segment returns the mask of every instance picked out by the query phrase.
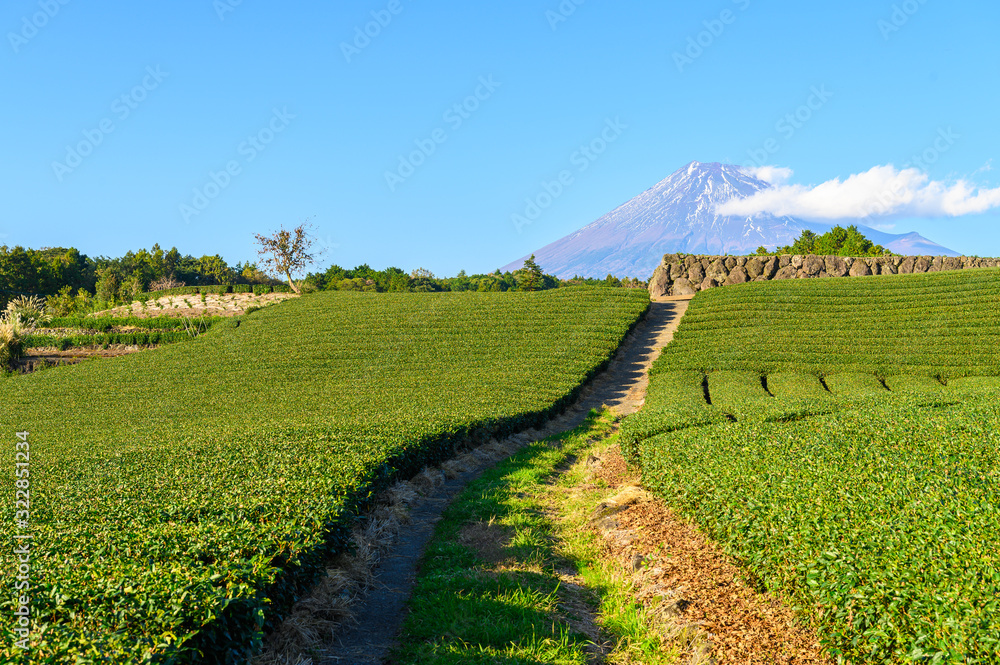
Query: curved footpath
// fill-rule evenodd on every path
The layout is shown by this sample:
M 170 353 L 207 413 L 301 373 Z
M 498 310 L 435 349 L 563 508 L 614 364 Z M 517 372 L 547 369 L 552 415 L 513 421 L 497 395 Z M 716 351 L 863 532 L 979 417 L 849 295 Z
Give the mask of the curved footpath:
M 415 584 L 418 564 L 440 518 L 453 497 L 487 467 L 482 467 L 459 474 L 437 486 L 435 491 L 413 506 L 407 524 L 376 570 L 377 586 L 351 610 L 356 623 L 323 650 L 327 654 L 317 665 L 374 665 L 382 663 L 393 645 L 405 615 L 405 605 Z M 671 340 L 691 296 L 656 298 L 646 316 L 623 343 L 608 367 L 589 384 L 575 403 L 561 415 L 549 421 L 542 430 L 515 435 L 512 439 L 520 445 L 581 425 L 591 409 L 604 405 L 625 416 L 642 407 L 648 382 L 648 369 L 663 347 Z

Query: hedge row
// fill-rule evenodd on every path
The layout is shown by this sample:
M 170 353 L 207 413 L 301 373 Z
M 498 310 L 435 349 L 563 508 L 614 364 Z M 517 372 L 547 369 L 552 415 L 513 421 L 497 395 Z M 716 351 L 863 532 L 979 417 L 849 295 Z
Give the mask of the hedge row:
M 737 370 L 763 374 L 786 372 L 821 374 L 831 372 L 876 373 L 883 377 L 895 374 L 919 374 L 952 378 L 960 376 L 1000 374 L 1000 272 L 997 268 L 924 274 L 856 278 L 848 280 L 792 280 L 741 285 L 699 293 L 687 312 L 671 344 L 663 352 L 652 370 Z
M 186 317 L 166 316 L 168 315 L 146 318 L 142 318 L 135 316 L 122 317 L 106 316 L 76 316 L 55 318 L 45 324 L 44 329 L 68 328 L 90 330 L 101 332 L 107 332 L 114 328 L 131 327 L 149 330 L 174 331 L 182 331 L 187 329 L 192 325 L 192 321 Z M 195 320 L 200 327 L 210 326 L 225 319 L 225 317 L 203 317 Z
M 165 344 L 189 340 L 194 336 L 186 332 L 166 332 L 155 331 L 151 332 L 101 333 L 90 335 L 57 336 L 47 335 L 29 335 L 25 337 L 22 344 L 23 348 L 55 347 L 60 350 L 89 347 L 113 345 L 130 345 L 145 346 Z
M 224 285 L 188 286 L 143 293 L 135 300 L 140 301 L 156 300 L 162 297 L 192 295 L 222 295 L 231 293 L 238 294 L 252 293 L 256 295 L 271 293 L 291 293 L 292 289 L 287 285 L 282 284 L 274 285 L 258 285 L 237 284 L 235 285 Z
M 603 366 L 649 305 L 645 291 L 569 287 L 540 293 L 376 294 L 325 291 L 243 319 L 239 327 L 218 326 L 188 343 L 118 359 L 113 363 L 84 363 L 0 382 L 0 431 L 32 432 L 32 530 L 36 547 L 32 566 L 33 662 L 244 663 L 293 603 L 317 579 L 330 555 L 342 547 L 358 513 L 370 496 L 394 480 L 451 455 L 463 440 L 482 441 L 537 424 L 570 403 L 585 381 Z M 10 622 L 2 622 L 0 660 L 15 658 Z M 14 569 L 9 549 L 4 555 L 3 585 Z M 10 594 L 0 600 L 0 614 L 14 616 Z M 9 541 L 13 527 L 8 519 L 0 529 L 0 537 Z M 13 476 L 6 474 L 2 490 L 13 496 Z
M 982 270 L 893 277 L 765 282 L 701 292 L 692 302 L 674 339 L 653 366 L 646 407 L 622 425 L 622 449 L 629 462 L 641 468 L 644 483 L 708 532 L 770 590 L 781 592 L 806 612 L 833 660 L 860 663 L 1000 663 L 1000 405 L 1000 270 Z

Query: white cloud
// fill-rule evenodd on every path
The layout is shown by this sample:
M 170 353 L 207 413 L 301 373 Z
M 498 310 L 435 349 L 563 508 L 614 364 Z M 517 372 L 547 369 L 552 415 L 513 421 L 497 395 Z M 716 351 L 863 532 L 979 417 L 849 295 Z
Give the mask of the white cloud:
M 873 167 L 869 171 L 849 176 L 846 180 L 834 179 L 815 186 L 793 185 L 777 185 L 744 199 L 734 199 L 719 205 L 717 209 L 718 214 L 744 216 L 762 213 L 822 220 L 880 217 L 951 217 L 984 212 L 1000 206 L 1000 187 L 993 189 L 979 188 L 963 179 L 952 183 L 930 180 L 928 175 L 915 168 L 899 170 L 891 165 Z
M 775 185 L 779 185 L 790 179 L 794 172 L 789 168 L 765 165 L 757 167 L 742 167 L 743 171 L 751 176 Z

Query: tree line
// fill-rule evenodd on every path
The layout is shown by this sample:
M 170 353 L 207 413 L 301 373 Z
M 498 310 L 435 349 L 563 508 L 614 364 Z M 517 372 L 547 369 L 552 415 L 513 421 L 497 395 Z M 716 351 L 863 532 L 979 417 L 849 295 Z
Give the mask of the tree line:
M 278 283 L 250 262 L 230 266 L 220 255 L 206 255 L 199 258 L 181 254 L 176 247 L 165 251 L 156 244 L 149 250 L 130 251 L 120 257 L 90 257 L 73 248 L 50 248 L 32 249 L 19 246 L 11 247 L 4 245 L 0 247 L 0 306 L 16 296 L 27 295 L 69 297 L 109 304 L 131 300 L 145 291 L 182 285 L 194 286 L 222 284 L 269 284 Z
M 647 283 L 637 279 L 626 278 L 622 279 L 609 275 L 603 279 L 576 277 L 565 280 L 544 273 L 532 255 L 520 269 L 513 271 L 485 273 L 469 275 L 463 270 L 453 277 L 437 277 L 427 269 L 419 268 L 408 273 L 397 267 L 375 270 L 366 264 L 348 270 L 335 264 L 322 273 L 309 273 L 302 283 L 306 290 L 336 290 L 382 292 L 453 292 L 474 291 L 483 292 L 536 291 L 576 285 L 603 286 L 622 288 L 645 288 Z
M 148 250 L 130 251 L 119 257 L 90 257 L 73 248 L 54 247 L 37 249 L 0 245 L 0 310 L 9 300 L 22 295 L 37 295 L 61 303 L 60 308 L 80 311 L 100 306 L 132 301 L 142 293 L 184 285 L 191 286 L 282 283 L 256 263 L 249 262 L 230 265 L 219 255 L 194 256 L 180 253 L 176 247 L 165 250 L 157 244 Z M 599 285 L 617 287 L 644 288 L 646 283 L 636 279 L 621 279 L 608 275 L 604 280 L 578 277 L 564 281 L 544 273 L 532 256 L 520 270 L 469 275 L 463 270 L 453 277 L 438 277 L 422 268 L 407 272 L 395 266 L 378 271 L 365 264 L 349 269 L 334 265 L 322 272 L 310 273 L 298 283 L 307 291 L 324 290 L 348 290 L 378 292 L 420 292 L 541 290 L 574 285 Z
M 756 251 L 756 255 L 765 256 L 778 254 L 809 255 L 827 255 L 861 257 L 892 255 L 883 247 L 874 243 L 862 234 L 854 224 L 845 228 L 838 225 L 821 235 L 809 230 L 803 230 L 800 236 L 792 244 L 770 250 L 760 246 Z

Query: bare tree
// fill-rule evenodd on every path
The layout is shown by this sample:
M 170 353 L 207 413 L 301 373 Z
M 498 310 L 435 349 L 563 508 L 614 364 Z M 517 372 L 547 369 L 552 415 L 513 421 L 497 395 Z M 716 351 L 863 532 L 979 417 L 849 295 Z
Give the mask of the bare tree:
M 323 251 L 313 252 L 312 247 L 315 240 L 309 233 L 313 227 L 305 221 L 290 231 L 282 228 L 270 236 L 255 234 L 256 241 L 260 246 L 259 254 L 264 265 L 287 278 L 289 285 L 296 294 L 302 293 L 293 280 L 292 275 L 301 271 L 307 266 L 315 262 Z

